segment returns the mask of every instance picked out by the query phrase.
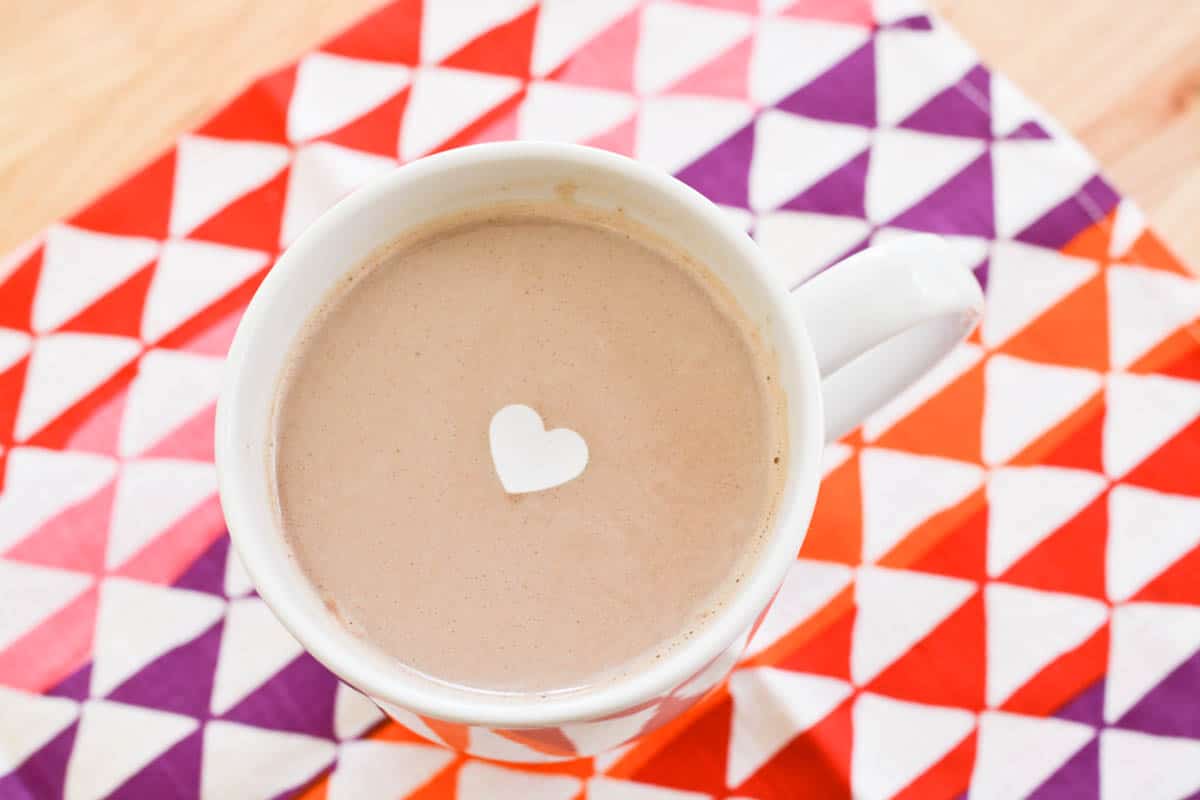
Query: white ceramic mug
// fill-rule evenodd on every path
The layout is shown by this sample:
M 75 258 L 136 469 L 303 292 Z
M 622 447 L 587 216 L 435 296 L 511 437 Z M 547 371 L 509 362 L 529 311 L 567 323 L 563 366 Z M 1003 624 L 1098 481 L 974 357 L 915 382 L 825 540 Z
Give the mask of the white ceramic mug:
M 845 433 L 934 364 L 971 331 L 982 309 L 982 295 L 976 280 L 936 236 L 920 235 L 864 251 L 829 269 L 790 294 L 760 248 L 720 209 L 681 181 L 622 156 L 573 145 L 513 141 L 453 150 L 408 164 L 348 197 L 318 220 L 282 255 L 248 306 L 232 344 L 216 422 L 216 448 L 221 501 L 236 548 L 263 599 L 308 651 L 346 682 L 369 696 L 393 718 L 425 737 L 480 756 L 517 761 L 537 761 L 592 754 L 623 743 L 675 717 L 721 681 L 733 667 L 775 595 L 804 538 L 817 495 L 824 443 Z M 287 353 L 302 324 L 341 276 L 408 229 L 455 212 L 510 201 L 551 199 L 569 185 L 576 203 L 607 209 L 619 208 L 706 264 L 733 293 L 775 353 L 786 402 L 789 449 L 788 475 L 770 541 L 737 595 L 699 633 L 644 670 L 599 686 L 561 695 L 512 697 L 439 683 L 406 669 L 339 625 L 290 557 L 275 514 L 270 469 L 274 398 Z

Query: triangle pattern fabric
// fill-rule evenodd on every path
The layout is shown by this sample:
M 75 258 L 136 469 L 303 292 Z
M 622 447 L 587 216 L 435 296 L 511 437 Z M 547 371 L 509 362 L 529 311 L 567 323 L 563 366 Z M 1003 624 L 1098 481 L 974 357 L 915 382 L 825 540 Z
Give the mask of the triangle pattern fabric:
M 8 560 L 0 560 L 0 573 L 7 597 L 4 616 L 0 618 L 0 652 L 84 593 L 93 581 L 90 575 Z
M 871 150 L 871 167 L 867 178 L 866 209 L 868 219 L 880 225 L 900 215 L 978 158 L 984 152 L 985 143 L 967 138 L 935 135 L 901 129 L 881 129 L 876 131 Z
M 1161 798 L 1190 797 L 1200 790 L 1200 740 L 1153 736 L 1148 734 L 1108 728 L 1100 734 L 1100 777 L 1102 797 L 1128 797 Z
M 1059 204 L 1073 196 L 1094 173 L 1094 164 L 1077 144 L 1056 140 L 1005 140 L 993 143 L 991 149 L 995 190 L 995 220 L 997 233 L 1002 237 L 1014 237 Z
M 1109 494 L 1109 520 L 1107 548 L 1107 589 L 1109 598 L 1115 602 L 1129 599 L 1157 576 L 1200 543 L 1200 498 L 1167 494 L 1128 485 L 1116 485 Z
M 709 151 L 745 126 L 752 116 L 752 108 L 744 102 L 720 98 L 679 95 L 643 98 L 638 117 L 635 154 L 637 159 L 675 174 Z M 727 202 L 717 197 L 719 202 Z
M 170 526 L 216 493 L 217 487 L 215 468 L 212 464 L 174 459 L 144 459 L 124 463 L 119 477 L 110 526 L 106 562 L 109 569 L 120 567 L 156 537 L 168 530 Z
M 767 16 L 761 19 L 756 33 L 749 73 L 749 97 L 762 106 L 770 106 L 818 79 L 867 42 L 870 34 L 862 27 L 817 20 L 806 20 Z M 870 118 L 861 124 L 873 124 L 874 110 L 872 106 Z M 796 59 L 796 53 L 805 52 L 805 59 Z M 873 62 L 868 78 L 873 82 Z
M 946 28 L 940 26 L 931 32 L 915 31 L 894 28 L 881 30 L 876 37 L 876 90 L 878 98 L 878 120 L 881 125 L 895 125 L 911 115 L 941 92 L 960 81 L 975 64 L 975 56 L 965 44 Z M 938 59 L 930 59 L 927 52 L 935 39 L 939 54 Z
M 1114 608 L 1111 626 L 1111 647 L 1105 684 L 1104 719 L 1108 724 L 1120 724 L 1122 717 L 1174 670 L 1200 650 L 1200 608 L 1180 604 L 1132 603 Z
M 898 422 L 926 403 L 930 399 L 977 364 L 983 357 L 983 349 L 973 344 L 964 343 L 959 345 L 928 372 L 873 414 L 862 425 L 863 439 L 868 442 L 873 442 Z
M 767 110 L 759 117 L 755 129 L 754 157 L 749 178 L 750 207 L 759 212 L 769 211 L 780 206 L 859 154 L 869 145 L 870 129 L 850 125 L 814 120 L 783 112 Z
M 1027 797 L 1095 736 L 1095 730 L 1090 726 L 1066 720 L 1026 716 L 997 711 L 987 711 L 980 715 L 977 752 L 970 788 L 970 797 L 982 800 L 998 800 L 1015 797 Z
M 551 82 L 533 82 L 527 87 L 525 97 L 518 111 L 518 135 L 523 139 L 576 142 L 584 142 L 611 130 L 634 115 L 638 105 L 635 97 L 626 93 L 572 86 Z
M 549 75 L 581 47 L 624 17 L 637 5 L 636 0 L 619 0 L 609 3 L 579 4 L 566 0 L 544 0 L 540 3 L 537 28 L 531 58 L 530 70 L 533 76 L 540 78 Z
M 1109 339 L 1112 367 L 1120 369 L 1127 368 L 1139 358 L 1181 327 L 1200 319 L 1200 284 L 1193 279 L 1145 267 L 1114 265 L 1106 270 L 1110 327 Z
M 1012 241 L 997 241 L 993 245 L 989 259 L 987 306 L 980 333 L 984 344 L 990 347 L 997 347 L 1100 271 L 1098 264 L 1092 261 L 1060 254 L 1052 250 Z
M 634 86 L 639 94 L 651 95 L 661 92 L 714 59 L 746 37 L 751 32 L 752 18 L 747 15 L 675 2 L 664 2 L 650 5 L 642 12 L 640 36 L 634 72 Z M 680 30 L 688 31 L 686 36 L 680 37 Z
M 809 618 L 850 585 L 853 575 L 849 566 L 835 563 L 799 558 L 791 565 L 771 606 L 747 648 L 747 655 L 753 656 L 771 646 L 789 631 Z
M 870 693 L 864 693 L 858 696 L 853 708 L 854 736 L 852 771 L 852 789 L 855 797 L 870 800 L 884 800 L 890 798 L 935 764 L 971 733 L 975 725 L 975 715 L 962 709 L 933 706 L 897 700 Z
M 391 170 L 397 163 L 392 159 L 345 148 L 329 143 L 320 142 L 302 147 L 296 154 L 291 173 L 281 230 L 281 246 L 288 246 L 313 221 L 336 202 L 371 179 Z
M 302 647 L 281 625 L 267 606 L 259 599 L 251 597 L 229 602 L 211 699 L 211 711 L 215 716 L 224 714 L 302 653 Z
M 4 552 L 38 528 L 67 509 L 92 496 L 105 486 L 116 473 L 117 465 L 112 459 L 91 453 L 63 452 L 39 448 L 17 447 L 7 453 L 3 492 L 0 496 L 0 552 Z M 46 487 L 55 487 L 53 492 Z
M 6 774 L 25 762 L 27 758 L 53 739 L 74 722 L 80 713 L 78 703 L 66 698 L 50 697 L 0 687 L 0 775 Z
M 441 67 L 421 67 L 414 75 L 409 101 L 401 130 L 399 148 L 401 160 L 408 161 L 433 151 L 465 127 L 516 94 L 521 89 L 521 81 L 512 77 Z
M 1106 474 L 1115 479 L 1122 477 L 1200 416 L 1200 382 L 1155 375 L 1136 375 L 1125 373 L 1113 373 L 1108 378 L 1106 390 L 1106 414 L 1104 423 L 1102 459 Z
M 640 783 L 597 776 L 589 780 L 587 788 L 587 800 L 707 800 L 711 795 L 690 791 L 685 791 L 644 783 Z
M 295 733 L 275 731 L 221 720 L 212 720 L 204 728 L 204 760 L 201 787 L 201 797 L 272 797 L 305 783 L 334 760 L 338 748 L 330 741 Z
M 578 795 L 581 788 L 581 780 L 570 775 L 538 774 L 515 770 L 471 760 L 458 770 L 457 798 L 468 800 L 570 800 Z
M 876 123 L 875 68 L 875 49 L 873 41 L 868 41 L 845 58 L 777 103 L 777 107 L 781 110 L 815 119 L 873 127 Z M 830 44 L 836 43 L 836 37 L 830 40 Z
M 235 200 L 267 182 L 287 166 L 291 152 L 285 147 L 265 142 L 228 140 L 187 134 L 179 140 L 169 231 L 172 236 L 184 236 Z
M 118 453 L 123 457 L 140 455 L 215 401 L 220 388 L 223 361 L 219 359 L 169 350 L 150 350 L 141 358 L 137 375 L 131 383 L 118 443 Z
M 944 90 L 900 123 L 901 127 L 929 132 L 989 139 L 991 135 L 990 102 L 990 78 L 983 66 L 977 66 L 966 74 L 959 82 Z
M 330 777 L 328 788 L 328 800 L 349 800 L 383 794 L 392 797 L 405 797 L 424 784 L 454 760 L 454 753 L 443 748 L 400 742 L 361 741 L 344 744 L 338 754 L 337 768 Z
M 353 739 L 363 734 L 377 723 L 384 719 L 384 715 L 374 703 L 363 695 L 343 683 L 339 683 L 335 699 L 334 732 L 338 739 Z
M 489 0 L 471 5 L 471 13 L 464 13 L 464 8 L 454 0 L 425 0 L 421 22 L 420 50 L 422 63 L 438 63 L 481 35 L 523 14 L 534 4 L 534 0 Z
M 288 110 L 287 135 L 291 142 L 303 142 L 334 131 L 368 112 L 405 88 L 412 77 L 409 68 L 397 64 L 367 61 L 319 52 L 308 55 L 299 62 L 295 86 Z

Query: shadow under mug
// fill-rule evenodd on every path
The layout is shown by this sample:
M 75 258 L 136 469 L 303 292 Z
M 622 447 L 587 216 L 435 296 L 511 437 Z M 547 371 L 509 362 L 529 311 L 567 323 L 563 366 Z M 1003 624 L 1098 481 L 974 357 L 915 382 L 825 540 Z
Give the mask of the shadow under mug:
M 938 237 L 919 234 L 860 252 L 790 292 L 763 252 L 729 215 L 682 182 L 628 158 L 583 146 L 511 141 L 457 149 L 412 162 L 357 191 L 319 218 L 279 259 L 248 306 L 231 346 L 216 422 L 216 451 L 221 501 L 234 544 L 261 597 L 305 648 L 340 678 L 372 699 L 390 716 L 423 737 L 481 757 L 530 763 L 591 755 L 627 742 L 675 718 L 722 681 L 738 660 L 800 549 L 816 501 L 824 443 L 847 432 L 946 355 L 975 326 L 984 302 L 976 280 Z M 342 276 L 404 232 L 450 214 L 508 202 L 554 200 L 567 185 L 576 204 L 624 212 L 705 264 L 734 295 L 776 357 L 786 408 L 788 470 L 771 537 L 736 595 L 696 635 L 644 669 L 600 685 L 564 694 L 513 696 L 443 684 L 404 667 L 340 625 L 291 558 L 276 517 L 270 465 L 274 401 L 289 349 L 305 321 Z

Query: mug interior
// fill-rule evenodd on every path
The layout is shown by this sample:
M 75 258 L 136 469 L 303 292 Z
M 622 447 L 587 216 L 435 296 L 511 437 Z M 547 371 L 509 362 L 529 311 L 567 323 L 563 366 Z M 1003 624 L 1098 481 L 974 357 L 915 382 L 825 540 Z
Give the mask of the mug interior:
M 505 143 L 463 148 L 414 162 L 346 198 L 306 231 L 277 262 L 246 310 L 230 350 L 215 431 L 221 500 L 236 547 L 261 596 L 303 645 L 343 680 L 381 701 L 444 720 L 508 728 L 535 727 L 603 717 L 664 694 L 694 675 L 749 628 L 770 600 L 801 545 L 815 498 L 823 439 L 820 380 L 802 322 L 787 308 L 787 295 L 752 241 L 725 213 L 677 180 L 623 157 L 578 146 L 537 143 Z M 774 354 L 787 407 L 788 472 L 771 536 L 740 590 L 697 635 L 645 670 L 585 689 L 559 695 L 507 695 L 441 683 L 406 668 L 345 629 L 323 603 L 291 555 L 275 515 L 270 459 L 277 389 L 291 345 L 307 319 L 344 275 L 407 231 L 447 215 L 502 203 L 555 200 L 566 193 L 574 203 L 607 211 L 618 209 L 703 263 L 732 292 Z

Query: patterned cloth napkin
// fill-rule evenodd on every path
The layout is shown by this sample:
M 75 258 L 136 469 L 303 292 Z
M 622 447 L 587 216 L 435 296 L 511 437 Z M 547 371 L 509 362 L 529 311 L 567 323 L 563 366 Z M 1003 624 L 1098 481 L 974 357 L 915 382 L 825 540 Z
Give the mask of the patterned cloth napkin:
M 703 798 L 1012 798 L 1030 796 L 1186 798 L 1200 786 L 1200 288 L 1097 172 L 1090 156 L 913 0 L 718 0 L 652 3 L 497 0 L 465 9 L 455 0 L 400 0 L 287 67 L 263 78 L 143 170 L 0 264 L 0 798 L 237 797 L 699 800 Z M 633 155 L 696 186 L 745 224 L 793 286 L 846 254 L 906 230 L 944 233 L 986 287 L 989 306 L 981 329 L 928 377 L 829 450 L 821 499 L 807 540 L 742 667 L 690 714 L 634 745 L 598 758 L 524 769 L 464 757 L 400 729 L 302 652 L 253 593 L 228 544 L 216 495 L 211 432 L 222 359 L 243 308 L 279 251 L 340 196 L 402 162 L 452 146 L 514 137 L 579 141 Z

